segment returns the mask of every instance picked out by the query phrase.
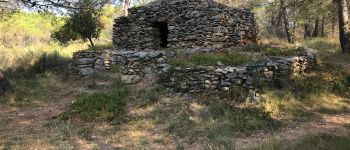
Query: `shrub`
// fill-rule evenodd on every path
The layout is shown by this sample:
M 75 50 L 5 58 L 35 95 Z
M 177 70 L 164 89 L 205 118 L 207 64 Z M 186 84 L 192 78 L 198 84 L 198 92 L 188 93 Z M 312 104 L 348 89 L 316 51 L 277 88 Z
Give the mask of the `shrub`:
M 118 89 L 119 90 L 111 93 L 112 94 L 102 93 L 97 93 L 85 96 L 83 96 L 77 99 L 77 101 L 72 104 L 66 112 L 62 114 L 63 119 L 67 119 L 77 117 L 84 120 L 89 121 L 106 121 L 119 122 L 124 111 L 125 106 L 129 91 L 128 87 L 124 86 L 122 88 Z

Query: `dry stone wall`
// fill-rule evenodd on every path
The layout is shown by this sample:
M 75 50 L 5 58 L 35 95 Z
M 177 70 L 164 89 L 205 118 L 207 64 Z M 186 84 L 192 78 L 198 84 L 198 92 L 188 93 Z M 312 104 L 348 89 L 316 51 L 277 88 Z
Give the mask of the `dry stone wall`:
M 161 51 L 149 51 L 145 52 L 129 51 L 113 51 L 107 50 L 103 52 L 85 51 L 77 52 L 73 54 L 73 58 L 69 64 L 70 72 L 73 75 L 88 76 L 96 72 L 106 71 L 110 70 L 112 65 L 118 64 L 121 65 L 122 80 L 127 83 L 135 83 L 141 80 L 144 75 L 149 74 L 154 74 L 161 73 L 167 70 L 170 66 L 165 63 L 166 53 Z
M 247 10 L 229 7 L 210 0 L 158 0 L 145 6 L 128 9 L 130 14 L 126 17 L 120 17 L 115 20 L 113 42 L 119 49 L 146 50 L 156 50 L 163 47 L 182 48 L 224 48 L 251 43 L 257 43 L 257 26 L 254 18 L 254 14 Z
M 141 80 L 142 80 L 145 75 L 150 74 L 156 75 L 160 77 L 161 84 L 177 91 L 184 92 L 200 92 L 211 91 L 215 92 L 220 91 L 228 91 L 235 87 L 242 87 L 251 90 L 255 89 L 257 81 L 269 82 L 273 82 L 274 79 L 287 76 L 294 76 L 302 74 L 307 69 L 316 65 L 317 63 L 317 58 L 316 51 L 312 49 L 305 49 L 303 56 L 287 57 L 283 57 L 273 60 L 254 62 L 241 66 L 199 66 L 183 68 L 181 67 L 173 67 L 166 63 L 166 58 L 175 56 L 176 55 L 160 51 L 142 51 L 138 52 L 134 51 L 113 51 L 107 50 L 103 52 L 94 52 L 88 51 L 76 52 L 69 66 L 71 74 L 83 76 L 88 76 L 95 72 L 106 71 L 110 70 L 111 66 L 118 63 L 121 67 L 122 80 L 127 83 L 136 83 Z M 211 52 L 208 50 L 188 49 L 186 54 L 190 55 L 196 53 Z
M 288 57 L 281 58 L 277 60 L 273 60 L 251 63 L 240 67 L 228 66 L 224 66 L 220 67 L 216 66 L 199 66 L 187 68 L 176 67 L 166 72 L 163 76 L 162 82 L 165 86 L 169 87 L 178 91 L 196 93 L 194 92 L 214 91 L 212 92 L 223 91 L 228 91 L 232 88 L 237 87 L 242 87 L 251 90 L 255 90 L 257 82 L 273 82 L 274 79 L 289 76 L 296 76 L 301 74 L 307 69 L 317 64 L 317 59 L 316 52 L 311 49 L 305 49 L 305 55 L 302 56 Z

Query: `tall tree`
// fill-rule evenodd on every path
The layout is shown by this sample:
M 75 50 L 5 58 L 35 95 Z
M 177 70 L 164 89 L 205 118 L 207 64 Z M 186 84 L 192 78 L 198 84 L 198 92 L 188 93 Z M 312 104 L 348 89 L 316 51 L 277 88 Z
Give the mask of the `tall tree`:
M 336 16 L 333 15 L 332 18 L 332 37 L 336 36 L 335 35 L 336 21 Z
M 318 15 L 317 18 L 315 20 L 315 25 L 314 30 L 312 36 L 313 37 L 318 37 L 319 35 L 319 23 L 320 21 Z
M 321 37 L 324 37 L 325 35 L 325 18 L 323 15 L 321 23 Z
M 349 53 L 350 55 L 350 35 L 349 14 L 347 2 L 346 0 L 336 0 L 338 7 L 339 28 L 339 34 L 340 42 L 343 53 Z
M 94 43 L 92 39 L 94 38 L 98 38 L 102 29 L 103 25 L 101 21 L 102 9 L 105 3 L 101 4 L 96 2 L 99 0 L 80 0 L 75 4 L 79 9 L 75 10 L 70 13 L 70 17 L 66 22 L 64 26 L 59 30 L 53 33 L 52 37 L 63 43 L 66 43 L 72 40 L 76 40 L 80 38 L 80 39 L 87 40 L 90 42 L 91 47 L 94 47 Z
M 310 38 L 311 36 L 310 26 L 310 22 L 306 21 L 305 20 L 304 27 L 304 39 Z
M 293 33 L 292 33 L 290 28 L 288 16 L 287 12 L 287 8 L 285 2 L 285 0 L 280 0 L 280 8 L 281 14 L 283 17 L 285 30 L 287 37 L 288 42 L 290 43 L 294 43 L 293 38 Z

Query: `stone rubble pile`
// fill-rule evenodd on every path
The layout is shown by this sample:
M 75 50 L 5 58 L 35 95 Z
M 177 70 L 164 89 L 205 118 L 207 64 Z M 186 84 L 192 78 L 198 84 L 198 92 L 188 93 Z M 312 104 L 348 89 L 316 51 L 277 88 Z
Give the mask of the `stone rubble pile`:
M 258 39 L 257 35 L 258 29 L 255 21 L 254 14 L 247 10 L 229 7 L 210 0 L 157 0 L 144 6 L 131 8 L 127 17 L 120 17 L 115 20 L 113 38 L 113 42 L 118 48 L 123 49 L 141 50 L 158 49 L 162 47 L 181 48 L 225 48 L 252 43 L 256 43 Z

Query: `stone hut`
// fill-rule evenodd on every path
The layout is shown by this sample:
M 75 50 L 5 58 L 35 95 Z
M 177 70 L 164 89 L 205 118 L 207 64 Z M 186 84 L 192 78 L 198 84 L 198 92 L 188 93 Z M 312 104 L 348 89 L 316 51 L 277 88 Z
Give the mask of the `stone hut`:
M 229 7 L 211 0 L 157 0 L 146 5 L 146 6 L 130 8 L 128 16 L 115 19 L 113 38 L 113 42 L 118 48 L 134 50 L 157 50 L 163 48 L 215 48 L 219 49 L 257 42 L 257 26 L 255 21 L 254 14 L 247 10 Z

